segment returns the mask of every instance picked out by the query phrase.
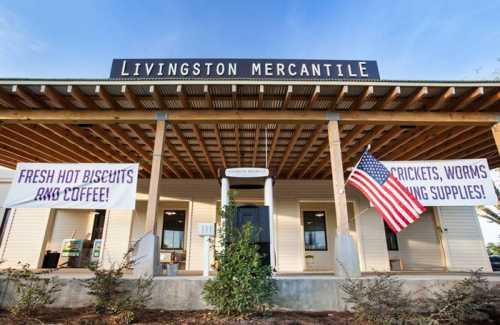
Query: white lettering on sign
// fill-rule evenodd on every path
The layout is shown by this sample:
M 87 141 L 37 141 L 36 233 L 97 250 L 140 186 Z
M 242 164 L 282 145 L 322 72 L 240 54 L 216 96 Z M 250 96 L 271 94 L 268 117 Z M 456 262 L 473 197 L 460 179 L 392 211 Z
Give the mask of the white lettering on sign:
M 407 187 L 410 192 L 426 206 L 470 206 L 496 204 L 497 200 L 489 168 L 486 159 L 471 159 L 469 160 L 448 160 L 426 161 L 384 161 L 382 162 L 391 172 L 396 177 Z

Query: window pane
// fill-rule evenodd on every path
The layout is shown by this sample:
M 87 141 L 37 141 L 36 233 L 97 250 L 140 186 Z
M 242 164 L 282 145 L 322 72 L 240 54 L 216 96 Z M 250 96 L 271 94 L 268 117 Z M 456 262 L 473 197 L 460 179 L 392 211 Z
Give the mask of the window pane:
M 164 213 L 162 249 L 183 249 L 184 238 L 185 216 L 185 211 L 181 210 L 166 210 Z
M 399 250 L 398 245 L 398 241 L 397 236 L 388 226 L 384 221 L 385 232 L 387 245 L 388 250 L 392 251 L 396 251 Z
M 303 215 L 304 223 L 304 236 L 305 250 L 327 250 L 326 227 L 325 220 L 325 216 L 326 216 L 324 211 L 304 211 Z

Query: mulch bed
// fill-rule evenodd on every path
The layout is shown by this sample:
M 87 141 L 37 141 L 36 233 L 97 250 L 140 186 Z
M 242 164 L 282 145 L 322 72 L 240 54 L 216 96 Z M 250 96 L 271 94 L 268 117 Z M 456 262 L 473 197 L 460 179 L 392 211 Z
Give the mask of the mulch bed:
M 326 324 L 350 324 L 352 321 L 352 314 L 341 312 L 293 312 L 277 311 L 264 315 L 255 315 L 242 318 L 233 318 L 220 316 L 212 311 L 175 311 L 153 310 L 146 310 L 134 324 L 173 324 L 177 325 L 190 324 L 194 324 L 198 325 L 205 324 L 217 325 L 222 324 L 237 324 L 244 325 L 248 324 L 265 325 L 276 324 L 291 325 Z M 9 313 L 5 311 L 0 311 L 0 324 L 4 325 L 37 324 L 94 325 L 118 325 L 122 324 L 116 316 L 100 316 L 95 314 L 92 309 L 84 308 L 72 309 L 50 308 L 44 310 L 36 319 L 24 320 L 15 318 Z

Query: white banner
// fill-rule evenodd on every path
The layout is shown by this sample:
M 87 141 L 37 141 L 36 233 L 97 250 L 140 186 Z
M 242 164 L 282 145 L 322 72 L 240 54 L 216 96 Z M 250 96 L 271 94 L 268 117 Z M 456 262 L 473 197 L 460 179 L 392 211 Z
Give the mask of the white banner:
M 410 161 L 381 161 L 393 174 L 397 178 L 421 201 L 424 206 L 470 206 L 495 204 L 497 199 L 486 158 L 463 160 Z
M 76 163 L 64 163 L 60 164 L 54 163 L 18 163 L 15 175 L 4 205 L 7 208 L 58 208 L 81 209 L 134 209 L 135 205 L 138 171 L 138 164 Z

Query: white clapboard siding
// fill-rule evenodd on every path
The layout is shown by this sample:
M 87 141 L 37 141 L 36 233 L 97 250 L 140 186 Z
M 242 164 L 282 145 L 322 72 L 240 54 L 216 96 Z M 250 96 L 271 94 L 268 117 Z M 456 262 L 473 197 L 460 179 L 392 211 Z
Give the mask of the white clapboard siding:
M 404 270 L 444 270 L 444 261 L 443 250 L 438 236 L 436 227 L 433 218 L 432 211 L 422 214 L 420 218 L 398 234 L 399 249 L 403 264 Z
M 123 209 L 112 209 L 107 211 L 103 237 L 103 253 L 100 261 L 104 268 L 108 268 L 114 265 L 118 265 L 122 261 L 124 256 L 129 249 L 133 215 L 135 214 L 133 210 Z
M 371 208 L 366 205 L 361 208 L 360 211 L 356 217 L 358 243 L 360 262 L 360 267 L 362 272 L 367 272 L 380 271 L 378 272 L 390 271 L 389 261 L 389 257 L 385 235 L 385 231 L 384 224 L 381 217 L 377 213 L 374 208 Z
M 0 248 L 1 252 L 2 268 L 10 267 L 19 268 L 18 262 L 31 264 L 30 266 L 36 268 L 41 266 L 43 255 L 43 249 L 48 238 L 47 231 L 51 213 L 50 209 L 25 208 L 21 209 L 15 209 L 12 213 L 6 228 L 4 237 Z
M 488 258 L 477 215 L 474 207 L 438 207 L 438 213 L 444 230 L 443 235 L 449 271 L 466 271 L 475 270 L 481 268 L 485 271 L 491 271 L 491 266 Z
M 52 229 L 49 229 L 49 239 L 46 248 L 48 250 L 61 252 L 63 240 L 72 238 L 77 239 L 90 239 L 92 231 L 94 216 L 94 210 L 89 210 L 62 209 L 54 211 L 54 219 Z

